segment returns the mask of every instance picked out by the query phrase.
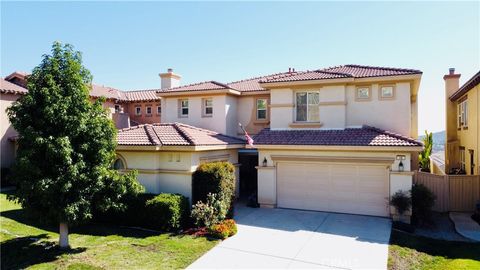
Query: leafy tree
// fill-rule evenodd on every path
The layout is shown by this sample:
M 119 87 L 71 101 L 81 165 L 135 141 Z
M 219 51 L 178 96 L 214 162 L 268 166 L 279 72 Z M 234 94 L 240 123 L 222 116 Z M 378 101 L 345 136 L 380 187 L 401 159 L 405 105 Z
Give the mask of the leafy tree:
M 423 139 L 424 148 L 422 152 L 420 152 L 419 157 L 419 165 L 422 171 L 426 172 L 430 172 L 430 156 L 432 152 L 433 142 L 433 136 L 431 132 L 429 134 L 426 130 L 425 132 L 425 136 Z
M 104 98 L 91 103 L 89 96 L 92 78 L 89 71 L 82 66 L 81 53 L 73 50 L 72 46 L 54 42 L 50 55 L 44 55 L 41 63 L 36 67 L 28 78 L 28 94 L 24 95 L 7 110 L 10 121 L 19 134 L 17 158 L 13 170 L 12 180 L 17 184 L 17 192 L 8 199 L 18 201 L 30 213 L 48 222 L 60 224 L 60 248 L 68 248 L 68 226 L 84 222 L 91 218 L 93 210 L 105 211 L 109 209 L 123 208 L 122 198 L 142 192 L 142 188 L 136 179 L 136 172 L 121 174 L 110 167 L 115 157 L 116 138 L 116 130 L 102 105 Z

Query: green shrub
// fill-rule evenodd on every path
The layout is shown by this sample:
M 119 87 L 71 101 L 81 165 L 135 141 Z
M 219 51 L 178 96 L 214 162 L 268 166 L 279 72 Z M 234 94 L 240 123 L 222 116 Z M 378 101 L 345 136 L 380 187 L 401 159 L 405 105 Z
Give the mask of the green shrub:
M 412 204 L 412 200 L 410 195 L 405 191 L 397 191 L 392 197 L 390 203 L 390 205 L 394 206 L 399 214 L 401 215 L 408 210 L 409 210 Z
M 148 215 L 147 220 L 149 221 L 148 226 L 155 229 L 167 231 L 178 230 L 184 227 L 189 216 L 189 205 L 188 198 L 179 194 L 163 193 L 146 202 L 146 212 Z
M 207 199 L 205 203 L 201 201 L 197 202 L 192 208 L 192 217 L 196 226 L 201 227 L 205 226 L 209 227 L 222 221 L 226 218 L 230 205 L 228 201 L 221 192 L 220 194 L 209 193 L 207 196 Z
M 217 224 L 211 225 L 213 226 L 208 227 L 208 230 L 209 234 L 216 238 L 223 239 L 225 239 L 234 235 L 237 233 L 237 227 L 235 221 L 232 219 L 227 219 Z
M 230 162 L 213 162 L 201 164 L 192 176 L 192 203 L 195 204 L 200 201 L 206 202 L 208 193 L 212 193 L 216 194 L 223 193 L 227 197 L 233 198 L 235 191 L 235 168 Z
M 436 196 L 425 186 L 421 184 L 417 184 L 412 187 L 411 196 L 412 194 L 412 212 L 414 220 L 417 224 L 420 224 L 431 221 L 431 216 L 432 208 L 436 200 Z
M 111 209 L 104 212 L 96 209 L 93 215 L 94 221 L 99 222 L 120 225 L 136 226 L 145 227 L 148 223 L 148 218 L 149 216 L 146 210 L 146 202 L 154 198 L 156 194 L 145 193 L 141 193 L 134 196 L 130 196 L 126 197 L 121 201 L 126 205 L 126 209 L 118 210 Z

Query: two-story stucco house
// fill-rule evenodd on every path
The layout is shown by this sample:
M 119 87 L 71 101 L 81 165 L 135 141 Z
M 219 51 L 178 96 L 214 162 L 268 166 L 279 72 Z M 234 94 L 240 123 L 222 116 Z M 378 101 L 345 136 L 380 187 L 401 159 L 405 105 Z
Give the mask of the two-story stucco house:
M 445 173 L 450 174 L 458 174 L 477 175 L 480 173 L 479 169 L 480 149 L 480 108 L 480 72 L 477 73 L 460 87 L 459 83 L 460 75 L 455 73 L 455 69 L 451 68 L 448 74 L 444 76 L 445 83 L 446 111 L 446 136 L 445 159 Z
M 222 147 L 236 150 L 216 154 L 220 159 L 238 161 L 240 170 L 239 195 L 258 194 L 258 201 L 262 207 L 278 207 L 383 216 L 390 216 L 389 197 L 399 190 L 411 189 L 413 171 L 416 167 L 418 153 L 422 148 L 422 144 L 410 138 L 417 138 L 417 96 L 422 72 L 418 70 L 349 65 L 311 71 L 297 72 L 292 69 L 286 72 L 228 83 L 209 81 L 181 86 L 178 81 L 179 76 L 171 71 L 161 74 L 162 83 L 176 86 L 156 90 L 162 104 L 162 123 L 181 123 L 217 132 L 229 138 L 244 135 L 238 124 L 244 125 L 249 134 L 254 134 L 255 146 L 237 150 L 235 142 L 230 142 Z M 191 174 L 199 160 L 185 157 L 188 162 L 182 169 L 187 174 Z M 173 192 L 177 182 L 164 179 L 160 182 L 170 182 L 166 185 L 158 184 L 158 192 L 163 191 L 162 186 Z M 181 192 L 188 194 L 190 180 L 183 180 Z M 120 149 L 133 151 L 134 146 L 122 145 L 120 141 Z M 138 157 L 126 157 L 126 163 L 131 164 Z M 130 170 L 139 166 L 127 166 Z M 143 155 L 137 151 L 136 155 Z

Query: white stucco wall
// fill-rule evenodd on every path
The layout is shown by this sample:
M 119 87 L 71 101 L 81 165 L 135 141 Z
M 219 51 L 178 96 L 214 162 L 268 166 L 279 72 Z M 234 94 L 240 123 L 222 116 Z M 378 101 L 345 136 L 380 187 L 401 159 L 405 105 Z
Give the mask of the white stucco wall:
M 161 116 L 161 122 L 178 122 L 215 131 L 220 133 L 235 136 L 237 131 L 235 125 L 238 125 L 237 118 L 237 104 L 236 97 L 225 95 L 216 95 L 212 96 L 201 96 L 179 97 L 166 97 L 162 98 L 162 108 L 163 112 Z M 205 116 L 203 113 L 203 108 L 202 103 L 204 98 L 212 98 L 213 104 L 213 116 Z M 179 100 L 189 99 L 189 113 L 188 117 L 180 117 L 179 110 Z
M 15 144 L 7 139 L 10 137 L 16 136 L 18 133 L 14 129 L 9 120 L 6 111 L 6 109 L 12 105 L 12 103 L 20 97 L 19 95 L 5 94 L 1 93 L 0 96 L 0 150 L 1 148 L 0 155 L 1 168 L 7 168 L 13 165 L 15 158 Z

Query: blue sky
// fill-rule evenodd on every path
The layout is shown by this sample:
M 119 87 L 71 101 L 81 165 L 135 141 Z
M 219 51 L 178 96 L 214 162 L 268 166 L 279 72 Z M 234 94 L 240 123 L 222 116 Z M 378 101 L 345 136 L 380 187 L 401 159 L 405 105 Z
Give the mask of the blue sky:
M 225 2 L 122 2 L 118 3 L 108 2 L 1 2 L 1 75 L 5 76 L 15 70 L 28 72 L 40 62 L 42 54 L 49 52 L 52 42 L 56 40 L 72 44 L 83 53 L 85 66 L 92 71 L 96 83 L 127 90 L 134 89 L 157 88 L 161 85 L 158 74 L 170 67 L 183 76 L 183 84 L 209 80 L 227 82 L 260 75 L 285 71 L 291 66 L 299 70 L 313 69 L 344 64 L 357 64 L 414 68 L 424 71 L 419 96 L 419 131 L 444 129 L 444 92 L 443 75 L 453 66 L 462 74 L 462 84 L 480 69 L 480 2 L 306 2 L 302 3 L 284 2 L 247 2 L 243 3 Z

